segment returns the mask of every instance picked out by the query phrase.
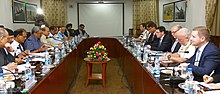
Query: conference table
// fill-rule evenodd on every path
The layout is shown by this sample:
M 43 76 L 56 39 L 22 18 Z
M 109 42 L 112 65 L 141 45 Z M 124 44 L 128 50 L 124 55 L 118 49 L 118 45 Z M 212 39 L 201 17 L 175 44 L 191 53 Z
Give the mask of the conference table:
M 167 86 L 163 84 L 159 81 L 155 80 L 154 76 L 145 68 L 143 66 L 119 41 L 117 38 L 86 38 L 88 39 L 84 39 L 78 44 L 76 49 L 75 49 L 70 53 L 53 69 L 34 86 L 33 87 L 29 92 L 32 94 L 67 94 L 72 87 L 74 85 L 81 66 L 83 62 L 83 58 L 85 58 L 85 51 L 89 50 L 89 48 L 99 41 L 105 46 L 108 51 L 108 57 L 110 58 L 114 58 L 118 59 L 119 63 L 120 66 L 126 79 L 130 89 L 133 94 L 164 94 L 172 92 L 174 90 L 169 86 Z

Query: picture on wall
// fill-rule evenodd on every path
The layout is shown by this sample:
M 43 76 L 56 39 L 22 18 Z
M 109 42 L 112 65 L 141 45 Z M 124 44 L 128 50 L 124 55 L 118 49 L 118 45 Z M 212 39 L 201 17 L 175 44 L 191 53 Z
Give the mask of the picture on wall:
M 25 3 L 20 1 L 16 1 L 16 0 L 13 2 L 13 22 L 17 23 L 15 22 L 24 23 L 26 22 L 25 4 Z
M 175 21 L 178 22 L 185 22 L 186 20 L 186 1 L 185 0 L 183 1 L 179 1 L 175 2 Z
M 37 5 L 33 4 L 31 4 L 27 3 L 26 6 L 26 11 L 27 19 L 27 23 L 34 23 L 35 21 L 35 17 L 37 13 Z
M 169 22 L 174 21 L 174 3 L 166 3 L 168 4 L 164 4 L 163 7 L 163 22 Z

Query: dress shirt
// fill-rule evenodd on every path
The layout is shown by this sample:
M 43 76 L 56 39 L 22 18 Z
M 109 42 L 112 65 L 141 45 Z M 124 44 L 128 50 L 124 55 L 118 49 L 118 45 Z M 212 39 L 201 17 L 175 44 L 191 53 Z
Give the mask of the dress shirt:
M 52 34 L 50 33 L 48 36 L 42 35 L 40 40 L 41 40 L 42 43 L 46 46 L 53 47 L 57 46 L 60 42 L 59 42 L 54 39 Z
M 160 38 L 159 39 L 158 47 L 160 47 L 162 42 L 165 35 L 164 35 Z
M 196 52 L 196 57 L 194 65 L 197 66 L 199 66 L 199 63 L 201 55 L 204 49 L 208 43 L 209 42 L 206 43 L 202 46 L 199 48 L 198 49 Z
M 143 31 L 139 37 L 141 39 L 145 39 L 143 40 L 147 39 L 148 31 L 146 30 L 144 31 Z M 141 35 L 142 35 L 142 36 L 141 37 Z
M 60 32 L 58 32 L 58 35 L 60 39 L 62 39 L 66 38 L 65 34 L 64 34 Z
M 79 35 L 82 36 L 83 36 L 83 32 L 79 29 Z
M 41 41 L 39 41 L 41 40 L 37 38 L 33 35 L 32 35 L 25 41 L 24 46 L 24 48 L 27 50 L 33 51 L 38 49 L 43 45 Z
M 194 55 L 196 48 L 196 47 L 191 45 L 191 42 L 188 42 L 186 46 L 182 45 L 181 46 L 179 50 L 178 49 L 178 54 L 179 54 L 181 58 L 185 58 L 189 59 L 190 58 Z M 189 53 L 186 53 L 187 52 Z
M 171 52 L 174 52 L 175 47 L 177 46 L 178 40 L 179 39 L 175 39 L 175 41 L 172 46 L 171 48 Z
M 14 56 L 17 56 L 19 54 L 24 51 L 24 50 L 21 44 L 19 44 L 15 39 L 11 44 L 11 45 L 14 50 L 13 52 L 9 52 Z M 19 48 L 19 46 L 20 46 L 20 47 Z

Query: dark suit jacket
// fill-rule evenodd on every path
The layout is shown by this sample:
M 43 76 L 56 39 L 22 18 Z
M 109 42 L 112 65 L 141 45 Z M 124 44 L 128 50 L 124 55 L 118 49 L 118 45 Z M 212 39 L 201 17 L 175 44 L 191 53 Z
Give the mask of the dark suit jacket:
M 70 30 L 65 29 L 64 35 L 68 37 L 69 37 L 70 36 L 74 36 L 74 29 L 68 29 Z M 69 32 L 69 36 L 68 36 L 68 32 Z
M 167 52 L 168 51 L 169 53 L 172 45 L 172 39 L 168 36 L 170 35 L 165 34 L 163 39 L 160 45 L 159 44 L 160 39 L 158 42 L 158 45 L 153 46 L 152 44 L 151 49 L 151 50 L 160 51 Z
M 172 53 L 178 52 L 179 48 L 180 50 L 181 44 L 178 42 L 175 47 Z M 172 46 L 171 47 L 172 49 Z
M 210 75 L 213 70 L 215 70 L 214 75 L 219 74 L 220 74 L 220 52 L 219 48 L 214 45 L 213 43 L 209 42 L 204 49 L 201 55 L 200 59 L 199 64 L 198 66 L 194 66 L 196 55 L 196 52 L 195 53 L 191 58 L 186 61 L 186 62 L 190 62 L 190 65 L 189 63 L 188 67 L 193 69 L 194 80 L 201 81 L 203 81 L 203 75 L 208 74 L 206 75 Z M 195 50 L 197 51 L 199 49 Z
M 78 36 L 80 33 L 79 29 L 78 29 L 74 31 L 74 34 Z M 84 30 L 82 30 L 82 35 L 86 34 L 86 31 Z
M 212 76 L 214 80 L 214 82 L 218 83 L 219 81 L 220 83 L 220 74 L 216 74 L 218 75 L 214 75 Z
M 16 57 L 12 56 L 9 52 L 8 55 L 6 53 L 4 49 L 5 48 L 0 48 L 0 66 L 2 66 L 6 65 L 10 62 L 14 62 L 15 58 Z
M 154 46 L 154 47 L 158 46 L 159 41 L 159 37 L 158 39 L 155 33 L 154 35 L 150 35 L 148 39 L 145 41 L 144 46 L 149 45 L 151 45 L 151 47 Z

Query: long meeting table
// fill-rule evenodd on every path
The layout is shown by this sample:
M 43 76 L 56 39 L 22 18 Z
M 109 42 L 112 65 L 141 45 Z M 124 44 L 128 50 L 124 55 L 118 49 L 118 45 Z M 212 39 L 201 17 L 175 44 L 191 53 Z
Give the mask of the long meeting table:
M 89 39 L 85 39 L 77 45 L 77 48 L 75 49 L 65 57 L 59 65 L 52 70 L 40 81 L 33 87 L 30 91 L 31 94 L 65 94 L 69 93 L 69 91 L 75 83 L 78 73 L 83 61 L 83 59 L 86 55 L 85 56 L 85 51 L 89 50 L 89 48 L 99 41 L 105 46 L 108 51 L 108 57 L 118 59 L 119 63 L 120 66 L 123 72 L 123 75 L 126 79 L 129 86 L 130 90 L 133 94 L 166 94 L 167 92 L 158 81 L 155 80 L 153 76 L 147 69 L 143 67 L 139 61 L 117 40 L 119 39 L 113 38 L 87 38 Z M 108 83 L 108 81 L 105 82 Z

